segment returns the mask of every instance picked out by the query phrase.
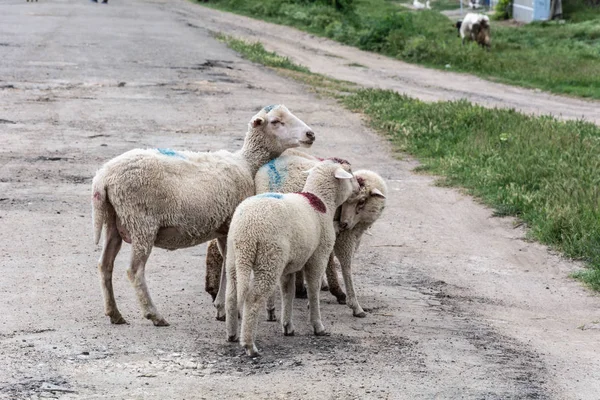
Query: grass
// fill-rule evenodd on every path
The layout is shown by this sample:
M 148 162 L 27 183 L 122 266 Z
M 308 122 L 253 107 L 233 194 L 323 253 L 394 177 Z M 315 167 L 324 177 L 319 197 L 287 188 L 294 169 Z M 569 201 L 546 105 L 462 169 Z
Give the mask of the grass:
M 422 165 L 419 169 L 441 176 L 443 185 L 463 188 L 493 208 L 497 216 L 514 216 L 527 223 L 529 237 L 560 251 L 568 257 L 586 262 L 589 267 L 575 276 L 596 290 L 600 290 L 600 156 L 600 126 L 580 121 L 561 121 L 551 117 L 536 117 L 524 115 L 513 110 L 487 109 L 464 101 L 425 103 L 390 91 L 358 88 L 353 84 L 310 73 L 305 69 L 289 62 L 270 64 L 276 55 L 267 51 L 259 44 L 251 44 L 228 37 L 220 37 L 245 57 L 253 57 L 254 61 L 275 67 L 278 72 L 303 82 L 319 93 L 335 97 L 350 110 L 361 112 L 368 116 L 374 128 L 383 133 L 399 150 L 416 156 Z
M 391 0 L 357 0 L 344 2 L 353 6 L 341 11 L 331 6 L 331 2 L 322 0 L 212 0 L 204 5 L 290 26 L 366 50 L 380 53 L 410 62 L 443 69 L 449 64 L 451 70 L 470 73 L 505 83 L 546 90 L 551 92 L 600 99 L 600 8 L 587 8 L 572 1 L 568 7 L 570 19 L 565 23 L 549 22 L 537 23 L 516 27 L 493 23 L 492 30 L 492 52 L 484 52 L 474 44 L 462 46 L 451 21 L 436 10 L 413 12 Z M 432 0 L 432 8 L 446 8 L 450 6 L 451 0 Z

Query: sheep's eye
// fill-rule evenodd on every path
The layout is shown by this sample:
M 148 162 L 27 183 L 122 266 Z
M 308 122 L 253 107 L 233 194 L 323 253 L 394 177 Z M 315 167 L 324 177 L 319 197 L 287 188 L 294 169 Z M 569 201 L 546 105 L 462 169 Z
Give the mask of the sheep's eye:
M 281 124 L 283 127 L 284 123 L 281 121 L 276 119 L 270 122 L 274 125 Z
M 359 201 L 357 205 L 357 208 L 360 209 L 364 208 L 365 204 L 366 204 L 366 200 L 362 199 L 364 200 Z

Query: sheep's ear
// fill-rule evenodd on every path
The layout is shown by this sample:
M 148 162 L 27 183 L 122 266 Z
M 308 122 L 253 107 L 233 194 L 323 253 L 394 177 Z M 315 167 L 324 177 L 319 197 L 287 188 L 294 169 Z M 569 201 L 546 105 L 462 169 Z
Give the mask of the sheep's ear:
M 353 175 L 349 173 L 342 168 L 338 168 L 335 172 L 335 177 L 339 179 L 350 179 L 354 176 Z
M 373 196 L 383 198 L 385 199 L 386 197 L 379 189 L 375 188 L 371 190 L 370 195 Z
M 265 122 L 264 118 L 260 117 L 256 117 L 251 121 L 251 125 L 254 129 L 255 128 L 261 125 Z

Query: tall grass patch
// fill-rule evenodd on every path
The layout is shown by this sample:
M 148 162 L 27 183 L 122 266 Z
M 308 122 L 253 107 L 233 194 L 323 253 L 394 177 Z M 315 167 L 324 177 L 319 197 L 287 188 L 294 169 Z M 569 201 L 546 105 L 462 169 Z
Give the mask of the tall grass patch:
M 516 216 L 527 223 L 531 237 L 560 251 L 572 258 L 586 261 L 593 268 L 577 275 L 595 289 L 600 291 L 600 127 L 580 121 L 563 122 L 551 117 L 532 117 L 510 110 L 488 109 L 463 101 L 426 103 L 400 95 L 395 92 L 369 89 L 358 91 L 342 99 L 345 106 L 368 115 L 376 128 L 385 132 L 399 149 L 415 155 L 423 163 L 423 169 L 442 176 L 444 184 L 463 187 L 495 209 L 495 214 L 503 216 Z

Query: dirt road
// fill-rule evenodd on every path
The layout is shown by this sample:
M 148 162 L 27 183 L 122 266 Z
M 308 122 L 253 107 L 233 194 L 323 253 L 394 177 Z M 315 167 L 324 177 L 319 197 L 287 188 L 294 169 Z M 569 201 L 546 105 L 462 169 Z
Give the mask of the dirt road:
M 386 143 L 363 125 L 361 118 L 260 66 L 249 63 L 210 37 L 208 30 L 220 26 L 247 31 L 255 24 L 234 16 L 226 17 L 180 0 L 112 1 L 107 6 L 84 1 L 62 0 L 35 3 L 7 0 L 0 7 L 0 306 L 0 398 L 79 398 L 236 399 L 240 398 L 323 399 L 597 399 L 600 392 L 600 331 L 593 322 L 600 319 L 600 299 L 567 277 L 577 266 L 524 239 L 524 232 L 509 219 L 491 218 L 491 212 L 457 191 L 433 186 L 434 178 L 412 174 L 416 162 L 395 160 Z M 310 334 L 305 301 L 296 301 L 296 337 L 283 337 L 277 324 L 260 322 L 258 344 L 264 355 L 258 360 L 247 359 L 236 345 L 226 344 L 223 324 L 215 320 L 209 296 L 203 292 L 205 246 L 172 252 L 156 249 L 149 260 L 147 278 L 156 304 L 172 326 L 158 329 L 142 317 L 125 273 L 129 250 L 125 247 L 117 259 L 114 281 L 118 304 L 129 325 L 112 326 L 104 315 L 96 265 L 100 248 L 93 245 L 89 202 L 91 177 L 101 163 L 134 147 L 206 150 L 239 148 L 249 119 L 261 106 L 283 102 L 318 134 L 313 153 L 323 156 L 334 155 L 350 159 L 356 167 L 377 170 L 388 180 L 391 195 L 384 217 L 364 241 L 354 266 L 362 305 L 373 309 L 365 319 L 353 318 L 350 310 L 325 293 L 322 300 L 323 321 L 333 336 L 319 339 Z M 265 38 L 294 34 L 256 22 Z M 297 43 L 307 44 L 306 35 L 297 33 Z M 389 63 L 372 55 L 370 62 Z

